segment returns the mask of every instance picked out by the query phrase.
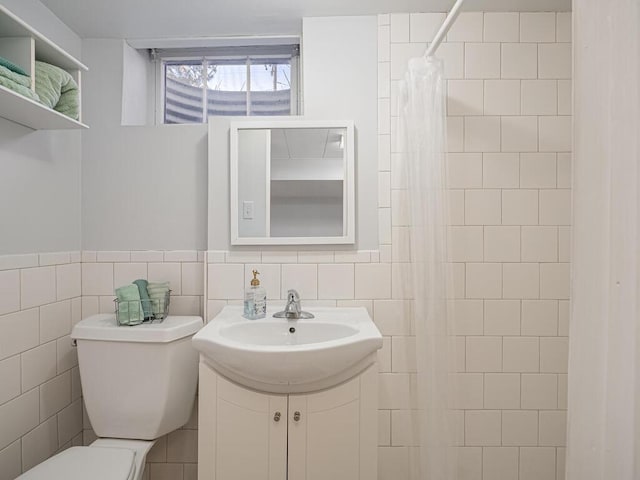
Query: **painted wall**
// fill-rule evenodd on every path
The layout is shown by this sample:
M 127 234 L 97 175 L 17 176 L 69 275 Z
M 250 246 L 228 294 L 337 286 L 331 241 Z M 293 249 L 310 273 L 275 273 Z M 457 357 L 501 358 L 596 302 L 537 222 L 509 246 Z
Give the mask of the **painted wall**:
M 6 254 L 76 250 L 80 248 L 80 131 L 35 131 L 0 118 L 0 164 L 3 173 L 0 177 L 0 223 L 2 230 L 0 237 L 0 254 Z M 79 54 L 81 41 L 38 1 L 16 1 L 2 2 L 6 7 L 73 54 Z

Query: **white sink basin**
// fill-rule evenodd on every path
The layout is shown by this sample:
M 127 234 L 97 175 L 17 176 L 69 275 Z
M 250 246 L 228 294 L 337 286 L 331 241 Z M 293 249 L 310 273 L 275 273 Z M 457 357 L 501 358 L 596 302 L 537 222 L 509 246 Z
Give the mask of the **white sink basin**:
M 382 345 L 382 336 L 364 308 L 315 308 L 309 311 L 315 315 L 314 319 L 289 320 L 271 317 L 277 309 L 268 311 L 265 319 L 249 320 L 242 317 L 242 306 L 228 306 L 192 338 L 193 345 L 201 354 L 201 358 L 220 374 L 248 387 L 276 393 L 306 392 L 331 387 L 356 375 L 375 362 L 375 353 Z

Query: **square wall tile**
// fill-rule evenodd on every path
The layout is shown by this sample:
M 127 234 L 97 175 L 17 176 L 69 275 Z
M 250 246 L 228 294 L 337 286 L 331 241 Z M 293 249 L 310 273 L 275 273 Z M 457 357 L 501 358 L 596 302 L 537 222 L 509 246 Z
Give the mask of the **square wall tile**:
M 572 52 L 570 43 L 553 43 L 549 44 L 540 44 L 538 48 L 539 78 L 562 79 L 567 79 L 571 78 L 572 66 Z
M 522 300 L 522 335 L 531 336 L 556 336 L 558 327 L 558 302 L 554 300 Z
M 451 397 L 452 409 L 483 409 L 483 393 L 484 375 L 481 373 L 458 373 L 451 376 L 450 382 L 454 391 Z
M 484 226 L 484 261 L 489 262 L 520 262 L 520 227 L 516 226 Z
M 466 372 L 498 372 L 502 370 L 502 337 L 478 336 L 468 336 L 466 339 Z
M 461 12 L 448 32 L 446 38 L 447 42 L 483 42 L 483 12 Z
M 520 375 L 516 373 L 486 373 L 484 380 L 484 406 L 488 409 L 500 409 L 504 410 L 511 409 L 520 409 Z
M 506 446 L 537 446 L 538 442 L 538 412 L 534 410 L 533 411 L 521 410 L 515 410 L 511 411 L 502 411 L 502 444 Z
M 74 264 L 60 265 L 56 266 L 56 284 L 57 300 L 63 300 L 81 296 L 82 293 L 81 288 L 81 263 L 72 263 Z
M 46 305 L 40 307 L 40 343 L 45 343 L 63 336 L 69 334 L 71 330 L 71 303 L 69 300 Z
M 556 154 L 552 153 L 522 153 L 520 156 L 520 188 L 555 188 L 557 183 L 556 180 L 556 173 L 557 169 L 556 162 Z
M 522 80 L 522 113 L 525 115 L 558 115 L 558 86 L 556 80 Z
M 483 228 L 480 226 L 451 226 L 448 231 L 450 242 L 450 248 L 449 253 L 452 262 L 483 262 Z
M 204 295 L 204 288 L 203 284 L 204 278 L 204 264 L 199 262 L 187 262 L 181 264 L 182 295 Z
M 400 43 L 409 42 L 409 30 L 410 24 L 409 19 L 409 14 L 390 14 L 390 24 L 391 28 L 390 33 L 390 41 L 393 43 Z
M 457 458 L 457 471 L 459 480 L 482 480 L 482 452 L 484 449 L 480 447 L 461 447 L 456 448 Z
M 483 115 L 483 80 L 452 80 L 447 80 L 447 115 Z
M 250 263 L 244 265 L 244 273 L 243 288 L 248 288 L 253 277 L 253 270 L 257 270 L 259 272 L 258 279 L 260 282 L 260 286 L 266 289 L 267 299 L 280 299 L 286 297 L 282 297 L 281 272 L 281 265 L 277 264 L 258 264 Z
M 112 263 L 82 263 L 82 296 L 103 295 L 114 295 L 114 267 Z
M 22 354 L 21 359 L 22 391 L 27 391 L 55 377 L 56 373 L 56 342 L 53 341 L 46 344 L 41 345 Z
M 555 12 L 524 12 L 520 14 L 520 42 L 535 42 L 539 43 L 556 41 L 556 16 Z
M 287 291 L 290 289 L 296 289 L 302 299 L 318 299 L 318 267 L 314 264 L 283 264 L 281 272 L 282 277 L 281 284 L 281 298 L 287 298 Z
M 539 297 L 539 288 L 540 284 L 539 277 L 539 263 L 505 263 L 503 266 L 503 298 L 507 299 L 509 298 L 534 299 Z
M 494 190 L 485 189 L 481 190 L 465 190 L 465 223 L 468 225 L 499 225 L 501 216 L 501 201 L 500 190 Z
M 39 396 L 38 389 L 33 389 L 20 396 L 0 406 L 0 423 L 3 427 L 0 431 L 0 451 L 34 428 L 39 425 Z
M 3 316 L 0 316 L 0 360 L 25 351 L 39 345 L 39 310 L 35 308 Z
M 477 78 L 481 79 L 488 78 L 500 78 L 500 43 L 465 43 L 465 78 Z
M 355 298 L 362 299 L 382 299 L 391 297 L 391 264 L 382 263 L 376 264 L 355 264 Z
M 496 152 L 500 151 L 500 117 L 465 117 L 464 122 L 464 149 L 468 152 Z
M 556 17 L 556 32 L 557 30 L 556 38 L 556 42 L 572 42 L 572 27 L 571 23 L 572 19 L 572 12 L 557 12 Z
M 502 271 L 501 264 L 497 263 L 466 263 L 466 298 L 480 298 L 484 299 L 491 298 L 501 298 L 502 294 Z
M 540 372 L 557 373 L 567 373 L 568 365 L 568 337 L 548 337 L 540 339 Z
M 538 77 L 538 61 L 537 57 L 538 51 L 538 45 L 534 43 L 503 43 L 501 46 L 501 78 L 506 79 L 533 79 Z
M 537 151 L 538 147 L 538 121 L 537 117 L 531 116 L 503 116 L 501 119 L 501 151 L 506 152 L 530 152 Z
M 19 439 L 0 451 L 0 472 L 2 472 L 2 478 L 8 480 L 14 479 L 22 473 L 22 465 L 21 461 L 22 457 L 21 444 L 21 440 Z
M 555 410 L 557 407 L 557 375 L 551 374 L 523 374 L 521 380 L 521 409 Z
M 517 447 L 486 447 L 482 449 L 483 451 L 482 465 L 483 467 L 483 480 L 518 480 L 519 450 Z
M 549 263 L 540 265 L 540 282 L 541 286 L 540 293 L 541 298 L 554 299 L 569 299 L 570 285 L 570 264 L 566 263 Z
M 467 410 L 465 413 L 465 445 L 470 446 L 497 446 L 501 445 L 501 412 L 493 410 Z
M 484 300 L 484 335 L 520 335 L 520 318 L 521 302 L 518 300 Z
M 446 79 L 459 78 L 464 78 L 464 43 L 458 42 L 453 42 L 451 43 L 445 43 L 441 44 L 436 53 L 436 57 L 442 59 L 444 62 L 444 75 Z M 424 54 L 424 48 L 421 54 Z
M 57 418 L 52 418 L 37 426 L 36 428 L 26 434 L 22 439 L 22 466 L 25 471 L 33 467 L 42 462 L 54 454 L 58 449 L 58 439 Z
M 483 153 L 483 188 L 519 188 L 519 155 L 516 153 Z
M 523 226 L 521 231 L 522 237 L 522 261 L 527 262 L 558 262 L 558 234 L 557 227 L 551 226 Z
M 520 80 L 484 80 L 484 115 L 520 115 L 521 111 L 520 99 L 521 95 L 521 85 Z
M 151 282 L 164 282 L 168 281 L 173 295 L 181 295 L 182 293 L 181 264 L 177 262 L 167 262 L 163 263 L 148 263 L 148 280 Z
M 539 372 L 539 337 L 503 337 L 503 372 Z
M 114 263 L 114 289 L 129 284 L 138 279 L 147 279 L 147 263 Z
M 48 418 L 60 411 L 71 403 L 71 379 L 70 372 L 66 372 L 56 377 L 40 386 L 40 419 Z
M 567 411 L 541 411 L 539 417 L 539 446 L 566 446 Z
M 484 12 L 484 35 L 483 40 L 486 42 L 519 42 L 519 13 L 515 12 Z
M 20 310 L 20 270 L 8 270 L 4 271 L 0 271 L 0 315 L 13 312 Z
M 448 308 L 447 312 L 450 317 L 450 321 L 454 322 L 454 331 L 455 335 L 473 335 L 478 336 L 483 335 L 483 300 L 473 300 L 461 299 L 459 300 L 452 300 L 448 302 Z
M 410 16 L 410 42 L 431 42 L 440 27 L 446 16 L 444 13 L 412 13 Z
M 572 143 L 572 118 L 569 116 L 542 116 L 538 118 L 539 126 L 539 151 L 544 152 L 570 152 Z
M 556 453 L 555 448 L 547 447 L 524 447 L 520 449 L 519 480 L 556 480 Z
M 518 190 L 502 190 L 502 225 L 538 225 L 538 190 L 530 190 L 520 189 Z
M 244 266 L 241 264 L 208 264 L 208 299 L 244 299 Z

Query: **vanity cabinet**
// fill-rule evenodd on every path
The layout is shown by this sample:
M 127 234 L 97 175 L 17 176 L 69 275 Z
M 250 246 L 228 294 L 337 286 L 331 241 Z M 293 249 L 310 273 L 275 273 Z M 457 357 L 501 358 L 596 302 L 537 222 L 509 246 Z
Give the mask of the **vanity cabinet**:
M 375 480 L 377 475 L 377 368 L 374 364 L 354 378 L 329 389 L 301 394 L 281 394 L 257 392 L 234 383 L 219 375 L 205 362 L 201 361 L 200 369 L 199 416 L 199 448 L 198 479 L 204 480 Z

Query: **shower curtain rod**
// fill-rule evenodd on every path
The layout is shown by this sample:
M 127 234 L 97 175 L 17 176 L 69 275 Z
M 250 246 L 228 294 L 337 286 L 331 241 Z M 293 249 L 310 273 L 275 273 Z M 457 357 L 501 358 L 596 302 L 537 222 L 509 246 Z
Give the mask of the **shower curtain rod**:
M 435 52 L 441 43 L 457 17 L 460 9 L 465 0 L 456 0 L 456 1 L 451 10 L 448 14 L 440 28 L 425 53 L 425 56 L 428 57 L 433 56 Z

